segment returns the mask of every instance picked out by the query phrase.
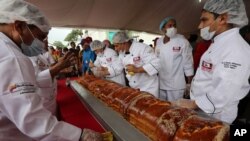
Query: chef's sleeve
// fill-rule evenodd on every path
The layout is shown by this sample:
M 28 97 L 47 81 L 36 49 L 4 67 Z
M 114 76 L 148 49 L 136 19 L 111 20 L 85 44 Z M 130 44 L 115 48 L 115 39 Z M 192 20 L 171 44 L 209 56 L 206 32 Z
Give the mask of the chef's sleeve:
M 150 46 L 146 46 L 143 52 L 142 53 L 142 59 L 144 66 L 143 64 L 143 68 L 147 73 L 148 74 L 151 76 L 157 74 L 160 68 L 160 61 L 155 54 L 153 50 Z
M 80 139 L 81 129 L 72 125 L 62 122 L 57 121 L 56 117 L 54 116 L 48 111 L 43 107 L 40 97 L 36 93 L 36 84 L 34 68 L 33 69 L 32 64 L 28 58 L 7 58 L 1 62 L 2 67 L 1 68 L 0 75 L 2 78 L 0 88 L 1 92 L 0 99 L 0 108 L 1 114 L 4 114 L 10 121 L 14 123 L 19 130 L 24 134 L 34 139 L 43 141 L 47 140 L 51 141 L 55 140 L 66 141 L 76 141 Z
M 243 59 L 242 61 L 238 59 L 235 60 L 227 59 L 217 64 L 216 65 L 213 70 L 214 75 L 211 82 L 211 91 L 208 92 L 195 100 L 196 103 L 199 107 L 200 108 L 207 113 L 217 113 L 221 112 L 226 105 L 235 103 L 246 96 L 249 91 L 249 86 L 248 88 L 249 83 L 248 81 L 250 74 L 248 66 L 247 66 Z
M 110 62 L 111 64 L 107 66 L 109 74 L 109 75 L 106 76 L 110 77 L 114 77 L 120 75 L 122 72 L 123 74 L 123 68 L 122 61 L 117 57 L 119 56 L 115 56 L 115 55 L 109 58 L 106 59 L 110 60 Z

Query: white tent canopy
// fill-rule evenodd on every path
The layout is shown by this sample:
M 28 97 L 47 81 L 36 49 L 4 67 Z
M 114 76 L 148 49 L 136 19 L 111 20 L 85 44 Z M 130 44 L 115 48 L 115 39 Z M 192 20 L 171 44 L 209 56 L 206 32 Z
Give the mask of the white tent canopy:
M 184 34 L 190 34 L 188 33 L 198 32 L 197 28 L 199 23 L 200 14 L 205 1 L 206 0 L 201 0 L 200 4 L 199 0 L 26 0 L 38 6 L 50 20 L 52 26 L 63 27 L 72 27 L 93 28 L 116 29 L 123 29 L 139 31 L 143 31 L 151 33 L 160 33 L 159 29 L 159 25 L 162 19 L 168 16 L 174 16 L 177 20 L 178 31 Z M 250 0 L 244 0 L 247 12 L 249 18 L 250 14 Z

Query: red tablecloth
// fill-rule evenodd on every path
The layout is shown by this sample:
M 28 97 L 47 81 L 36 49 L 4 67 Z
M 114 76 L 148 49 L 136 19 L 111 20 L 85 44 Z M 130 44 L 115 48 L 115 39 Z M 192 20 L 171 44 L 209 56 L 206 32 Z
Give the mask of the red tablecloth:
M 86 108 L 81 102 L 79 99 L 79 98 L 75 92 L 69 87 L 68 88 L 65 84 L 65 79 L 61 79 L 63 80 L 58 80 L 58 87 L 57 102 L 58 106 L 59 118 L 63 121 L 67 122 L 76 126 L 80 128 L 87 128 L 100 132 L 104 132 L 104 129 L 94 117 Z

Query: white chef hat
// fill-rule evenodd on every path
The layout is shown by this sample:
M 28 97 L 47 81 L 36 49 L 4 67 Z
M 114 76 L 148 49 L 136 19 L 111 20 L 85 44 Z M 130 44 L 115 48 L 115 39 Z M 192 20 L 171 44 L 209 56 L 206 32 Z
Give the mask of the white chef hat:
M 19 21 L 23 21 L 27 23 L 27 24 L 31 24 L 36 26 L 41 30 L 44 32 L 48 32 L 51 28 L 51 27 L 47 19 L 41 12 L 37 7 L 23 0 L 0 0 L 0 23 L 13 23 L 18 20 Z
M 235 25 L 239 27 L 242 27 L 248 24 L 248 18 L 246 13 L 245 6 L 243 0 L 207 0 L 203 8 L 204 9 L 207 11 L 212 12 L 218 14 L 222 14 L 227 13 L 229 18 L 227 22 Z
M 95 41 L 91 42 L 90 47 L 92 51 L 96 51 L 95 50 L 104 48 L 105 44 L 104 46 L 104 42 L 103 44 L 102 42 L 98 40 L 93 40 Z
M 127 33 L 123 31 L 120 31 L 116 33 L 115 34 L 113 37 L 113 43 L 115 44 L 120 43 L 124 43 L 129 41 L 131 39 L 129 38 Z

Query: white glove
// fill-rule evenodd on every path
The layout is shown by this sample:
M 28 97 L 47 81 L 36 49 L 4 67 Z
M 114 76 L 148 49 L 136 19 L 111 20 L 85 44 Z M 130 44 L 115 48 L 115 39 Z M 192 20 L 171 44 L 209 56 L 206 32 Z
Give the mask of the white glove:
M 102 141 L 103 140 L 102 137 L 101 133 L 96 132 L 90 129 L 83 129 L 83 131 L 82 135 L 80 139 L 80 141 Z

